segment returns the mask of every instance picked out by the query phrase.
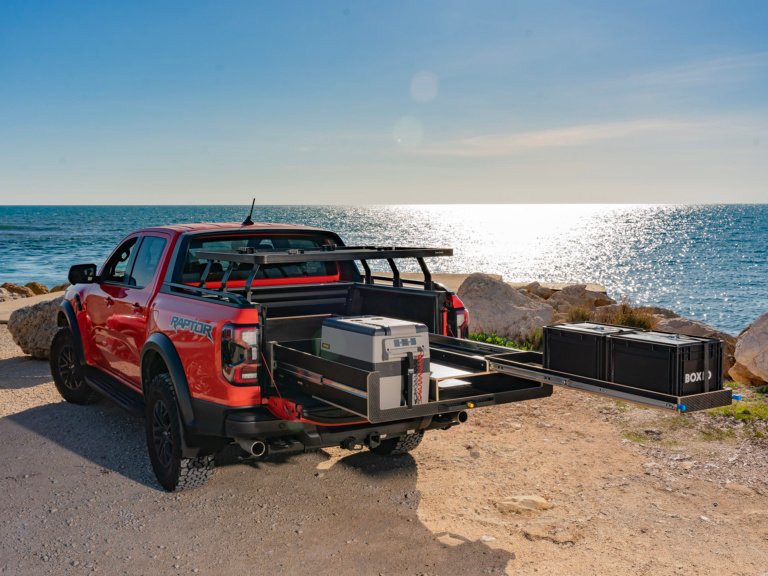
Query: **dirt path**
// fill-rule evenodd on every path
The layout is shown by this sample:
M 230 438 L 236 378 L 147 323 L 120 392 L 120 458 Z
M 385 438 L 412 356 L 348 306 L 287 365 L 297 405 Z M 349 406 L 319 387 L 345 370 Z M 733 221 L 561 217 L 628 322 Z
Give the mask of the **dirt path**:
M 433 432 L 411 456 L 391 460 L 333 449 L 277 461 L 242 464 L 231 454 L 206 488 L 177 495 L 163 493 L 154 482 L 144 445 L 142 422 L 106 402 L 84 408 L 61 402 L 51 382 L 47 364 L 22 358 L 2 326 L 0 330 L 0 534 L 0 574 L 334 574 L 768 574 L 768 446 L 739 429 L 712 440 L 708 415 L 682 421 L 674 416 L 560 390 L 550 399 L 473 411 L 469 423 L 447 432 Z M 521 514 L 502 512 L 499 502 L 513 495 L 540 495 L 554 505 L 551 509 Z

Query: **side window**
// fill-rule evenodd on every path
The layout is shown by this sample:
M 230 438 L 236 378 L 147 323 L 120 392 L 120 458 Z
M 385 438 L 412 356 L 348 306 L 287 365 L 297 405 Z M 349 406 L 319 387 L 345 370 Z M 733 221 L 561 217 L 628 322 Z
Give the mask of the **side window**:
M 112 256 L 105 266 L 101 279 L 104 282 L 122 284 L 126 282 L 126 273 L 133 260 L 133 256 L 138 238 L 134 237 L 124 242 Z
M 164 238 L 152 236 L 145 236 L 140 246 L 136 256 L 130 280 L 128 285 L 139 287 L 144 287 L 151 284 L 156 272 L 166 245 L 166 241 Z

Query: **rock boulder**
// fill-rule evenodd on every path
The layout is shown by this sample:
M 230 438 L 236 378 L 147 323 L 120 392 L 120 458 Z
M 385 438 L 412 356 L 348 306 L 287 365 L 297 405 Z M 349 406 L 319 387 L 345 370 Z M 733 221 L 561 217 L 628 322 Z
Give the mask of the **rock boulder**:
M 602 292 L 592 291 L 587 289 L 585 284 L 570 285 L 554 293 L 546 302 L 560 312 L 566 312 L 573 308 L 583 308 L 591 311 L 598 307 L 615 304 L 617 302 Z
M 723 375 L 727 376 L 730 370 L 734 365 L 734 353 L 736 345 L 736 338 L 729 334 L 723 332 L 703 322 L 682 317 L 676 317 L 674 318 L 666 318 L 659 320 L 655 325 L 653 329 L 664 332 L 677 333 L 692 336 L 711 338 L 717 338 L 723 340 L 724 344 Z
M 3 283 L 1 287 L 13 294 L 23 297 L 29 297 L 34 295 L 34 292 L 28 287 L 7 282 Z
M 8 291 L 6 288 L 0 287 L 0 302 L 4 302 L 9 300 L 13 300 L 25 297 L 25 296 Z
M 681 316 L 673 311 L 669 309 L 661 307 L 655 306 L 639 306 L 635 308 L 637 311 L 649 314 L 659 319 L 666 318 L 664 319 L 678 318 Z
M 542 286 L 538 281 L 534 281 L 524 287 L 527 292 L 545 300 L 551 297 L 555 292 L 556 290 Z
M 552 307 L 546 303 L 529 298 L 525 294 L 502 281 L 485 274 L 474 273 L 468 276 L 459 288 L 457 294 L 470 310 L 470 329 L 474 332 L 492 333 L 511 339 L 527 339 L 536 329 L 552 322 L 554 311 Z
M 736 364 L 731 371 L 731 377 L 740 382 L 755 384 L 768 383 L 768 312 L 753 322 L 737 339 L 734 355 Z
M 14 340 L 24 353 L 39 359 L 47 359 L 49 355 L 49 350 L 52 339 L 57 330 L 57 315 L 63 296 L 53 300 L 42 302 L 16 310 L 9 316 L 8 328 Z
M 750 372 L 745 366 L 735 363 L 728 372 L 729 377 L 733 380 L 739 383 L 748 385 L 759 386 L 764 384 L 764 381 Z
M 24 285 L 28 288 L 33 292 L 34 295 L 40 295 L 49 293 L 48 287 L 41 283 L 37 282 L 30 282 Z

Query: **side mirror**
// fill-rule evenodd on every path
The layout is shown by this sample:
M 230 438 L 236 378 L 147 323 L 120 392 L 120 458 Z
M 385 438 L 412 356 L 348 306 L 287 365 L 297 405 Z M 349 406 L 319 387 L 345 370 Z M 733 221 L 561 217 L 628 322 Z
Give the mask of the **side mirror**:
M 73 285 L 78 284 L 84 284 L 96 282 L 97 270 L 97 266 L 94 264 L 79 264 L 71 267 L 69 271 L 68 278 L 69 283 Z

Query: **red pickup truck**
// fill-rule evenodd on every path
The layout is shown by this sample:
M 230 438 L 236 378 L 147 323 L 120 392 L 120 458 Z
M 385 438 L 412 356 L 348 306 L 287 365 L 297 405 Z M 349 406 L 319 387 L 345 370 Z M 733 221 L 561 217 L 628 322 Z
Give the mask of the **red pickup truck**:
M 86 405 L 105 395 L 130 410 L 146 415 L 146 435 L 152 464 L 161 485 L 169 491 L 199 485 L 211 475 L 214 453 L 225 444 L 236 440 L 255 455 L 342 444 L 351 448 L 366 444 L 378 453 L 395 453 L 414 448 L 427 428 L 447 427 L 456 419 L 418 416 L 383 425 L 373 425 L 363 417 L 317 399 L 296 383 L 278 383 L 286 374 L 275 361 L 271 342 L 298 341 L 316 336 L 323 317 L 359 313 L 383 314 L 426 322 L 431 330 L 448 335 L 466 335 L 468 317 L 458 297 L 434 283 L 429 290 L 408 288 L 398 274 L 388 279 L 390 286 L 378 285 L 369 268 L 365 278 L 351 259 L 298 261 L 295 255 L 319 250 L 326 255 L 340 254 L 344 244 L 335 233 L 307 227 L 272 224 L 195 224 L 146 228 L 125 237 L 99 270 L 94 264 L 73 266 L 58 321 L 61 328 L 52 342 L 51 367 L 56 387 L 67 401 Z M 240 268 L 236 263 L 207 260 L 199 254 L 207 250 L 244 251 L 291 255 L 295 261 Z
M 334 232 L 307 227 L 252 223 L 249 219 L 242 224 L 201 224 L 154 227 L 133 232 L 124 238 L 99 270 L 95 264 L 73 265 L 58 318 L 59 329 L 51 344 L 51 371 L 57 388 L 66 401 L 87 405 L 104 396 L 145 417 L 147 445 L 152 466 L 161 486 L 170 491 L 202 485 L 213 473 L 215 453 L 235 442 L 253 457 L 333 446 L 355 449 L 366 447 L 380 456 L 403 453 L 417 447 L 426 430 L 447 429 L 466 420 L 466 409 L 549 396 L 555 383 L 675 409 L 681 400 L 654 391 L 644 398 L 639 391 L 601 381 L 581 380 L 541 367 L 542 354 L 510 350 L 468 340 L 468 312 L 455 294 L 433 281 L 425 259 L 452 255 L 448 248 L 347 247 Z M 397 262 L 416 260 L 423 274 L 418 280 L 402 277 Z M 331 333 L 350 344 L 331 353 Z M 388 263 L 389 275 L 372 271 L 371 262 Z

